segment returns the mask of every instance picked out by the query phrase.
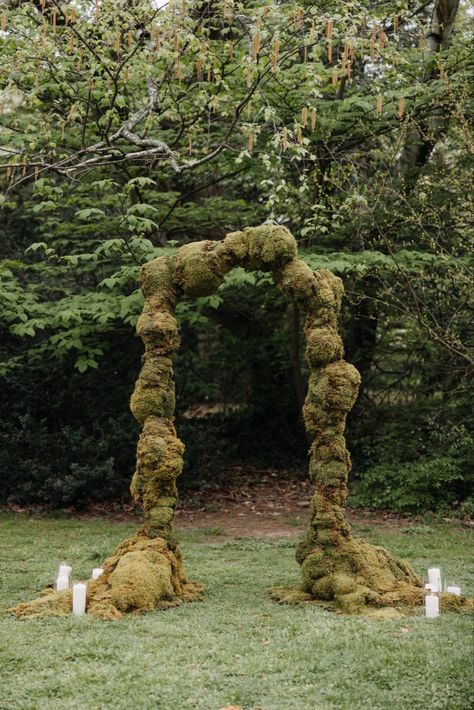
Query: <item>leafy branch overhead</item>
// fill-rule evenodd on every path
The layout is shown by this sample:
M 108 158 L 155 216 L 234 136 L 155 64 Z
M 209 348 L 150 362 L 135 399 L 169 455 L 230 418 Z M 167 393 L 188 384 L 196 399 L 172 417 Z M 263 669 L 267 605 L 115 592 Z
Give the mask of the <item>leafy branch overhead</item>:
M 362 125 L 378 135 L 409 115 L 419 121 L 430 114 L 434 94 L 446 95 L 450 81 L 456 82 L 455 72 L 449 79 L 444 53 L 427 54 L 425 4 L 415 9 L 399 2 L 389 17 L 382 2 L 369 20 L 366 2 L 339 3 L 323 12 L 314 5 L 300 6 L 292 2 L 253 4 L 226 1 L 214 3 L 95 2 L 67 2 L 48 0 L 39 3 L 3 2 L 2 28 L 5 62 L 1 80 L 4 128 L 10 146 L 2 163 L 13 185 L 51 172 L 75 179 L 92 169 L 113 164 L 153 167 L 164 164 L 177 173 L 194 169 L 217 158 L 224 151 L 238 155 L 269 151 L 299 162 L 312 159 L 314 142 L 333 147 L 346 139 L 349 126 L 353 141 L 360 141 Z M 459 3 L 438 3 L 437 8 L 449 7 L 449 36 Z M 437 82 L 424 82 L 427 62 Z M 445 18 L 436 16 L 436 31 Z M 412 52 L 413 37 L 420 46 Z M 365 99 L 357 95 L 363 85 Z
M 0 70 L 0 195 L 5 248 L 2 252 L 2 327 L 13 340 L 15 353 L 2 351 L 3 368 L 19 367 L 30 357 L 74 354 L 77 368 L 94 367 L 113 333 L 130 333 L 141 306 L 135 279 L 140 265 L 189 241 L 215 240 L 251 224 L 285 224 L 296 237 L 302 258 L 314 269 L 325 267 L 344 278 L 349 311 L 358 314 L 362 303 L 371 303 L 371 318 L 403 318 L 424 338 L 444 348 L 460 373 L 473 362 L 471 347 L 473 264 L 470 256 L 472 197 L 471 69 L 473 36 L 468 5 L 452 0 L 426 2 L 330 2 L 321 7 L 305 2 L 169 2 L 110 0 L 3 0 L 0 4 L 0 37 L 3 61 Z M 216 316 L 222 301 L 182 303 L 180 317 L 197 326 Z M 249 288 L 267 286 L 264 274 L 229 274 L 224 290 L 244 278 Z

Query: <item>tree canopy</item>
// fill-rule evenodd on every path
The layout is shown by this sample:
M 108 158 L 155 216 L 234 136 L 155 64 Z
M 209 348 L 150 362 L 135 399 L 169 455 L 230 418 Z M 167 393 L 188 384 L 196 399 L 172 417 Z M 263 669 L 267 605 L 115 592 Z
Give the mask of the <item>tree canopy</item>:
M 47 363 L 71 363 L 81 374 L 96 369 L 116 344 L 130 338 L 143 301 L 137 286 L 138 266 L 189 241 L 221 239 L 228 232 L 264 222 L 286 225 L 295 235 L 301 258 L 314 268 L 326 267 L 344 279 L 347 297 L 344 314 L 347 357 L 363 372 L 363 396 L 379 402 L 395 391 L 409 398 L 417 388 L 436 396 L 466 390 L 466 377 L 472 369 L 472 105 L 472 3 L 455 0 L 424 2 L 274 2 L 111 0 L 4 0 L 0 4 L 0 140 L 2 329 L 5 337 L 0 356 L 2 372 L 9 377 Z M 236 284 L 246 285 L 263 306 L 269 275 L 236 271 L 230 273 L 216 295 L 180 303 L 178 315 L 184 325 L 196 331 L 230 326 L 224 300 L 232 299 Z

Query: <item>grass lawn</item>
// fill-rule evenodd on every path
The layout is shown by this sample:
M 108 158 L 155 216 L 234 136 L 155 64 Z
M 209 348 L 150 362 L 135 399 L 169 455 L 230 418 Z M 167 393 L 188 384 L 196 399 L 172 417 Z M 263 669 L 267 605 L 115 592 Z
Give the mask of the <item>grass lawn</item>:
M 419 612 L 402 620 L 383 621 L 339 616 L 312 606 L 279 606 L 266 597 L 267 588 L 297 581 L 299 571 L 294 559 L 295 539 L 227 539 L 215 530 L 182 533 L 186 567 L 189 576 L 206 584 L 205 601 L 115 622 L 102 622 L 85 617 L 47 620 L 19 620 L 0 614 L 0 709 L 95 709 L 180 710 L 188 707 L 215 710 L 232 704 L 248 710 L 334 709 L 467 708 L 474 706 L 473 669 L 473 617 L 445 614 L 435 620 L 425 620 Z M 64 558 L 72 563 L 75 578 L 84 578 L 135 526 L 98 520 L 4 514 L 0 515 L 0 608 L 31 599 L 52 580 L 58 563 Z M 357 532 L 409 560 L 421 574 L 432 563 L 440 563 L 448 579 L 461 585 L 470 595 L 474 595 L 474 580 L 471 557 L 473 534 L 453 524 L 407 527 L 363 526 Z

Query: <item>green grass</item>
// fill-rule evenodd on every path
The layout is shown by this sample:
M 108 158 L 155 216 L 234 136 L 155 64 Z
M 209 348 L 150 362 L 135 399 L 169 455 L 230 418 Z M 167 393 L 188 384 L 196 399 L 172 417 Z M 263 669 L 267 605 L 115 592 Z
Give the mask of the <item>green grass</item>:
M 248 710 L 339 709 L 460 708 L 465 709 L 473 705 L 472 666 L 472 616 L 446 614 L 435 620 L 425 620 L 419 612 L 398 622 L 341 617 L 312 606 L 280 606 L 267 599 L 266 588 L 298 580 L 298 569 L 294 559 L 294 540 L 227 539 L 210 530 L 182 535 L 186 566 L 189 576 L 206 584 L 205 601 L 115 622 L 105 622 L 84 618 L 19 621 L 7 615 L 0 614 L 0 709 L 49 709 L 178 710 L 189 708 L 216 710 L 232 703 Z M 81 521 L 61 516 L 43 517 L 0 515 L 1 564 L 0 573 L 1 609 L 32 598 L 53 579 L 57 564 L 64 558 L 72 562 L 75 576 L 82 578 L 133 530 L 133 526 L 97 520 Z M 362 535 L 406 557 L 422 573 L 431 562 L 441 563 L 447 575 L 473 595 L 474 579 L 469 563 L 472 533 L 453 525 L 434 525 L 382 533 L 364 526 Z

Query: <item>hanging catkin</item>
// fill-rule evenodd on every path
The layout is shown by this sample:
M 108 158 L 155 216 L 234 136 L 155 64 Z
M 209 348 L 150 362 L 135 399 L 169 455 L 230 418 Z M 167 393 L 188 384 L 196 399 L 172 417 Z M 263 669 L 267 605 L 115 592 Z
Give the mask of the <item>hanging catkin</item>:
M 198 82 L 202 81 L 203 77 L 203 62 L 202 58 L 198 58 L 197 62 L 196 63 L 196 72 Z
M 271 56 L 271 60 L 272 72 L 275 73 L 277 68 L 278 61 L 280 49 L 280 41 L 278 38 L 275 42 L 274 48 Z
M 252 57 L 253 61 L 256 61 L 258 57 L 260 50 L 260 35 L 258 31 L 254 36 L 253 38 L 252 45 Z

